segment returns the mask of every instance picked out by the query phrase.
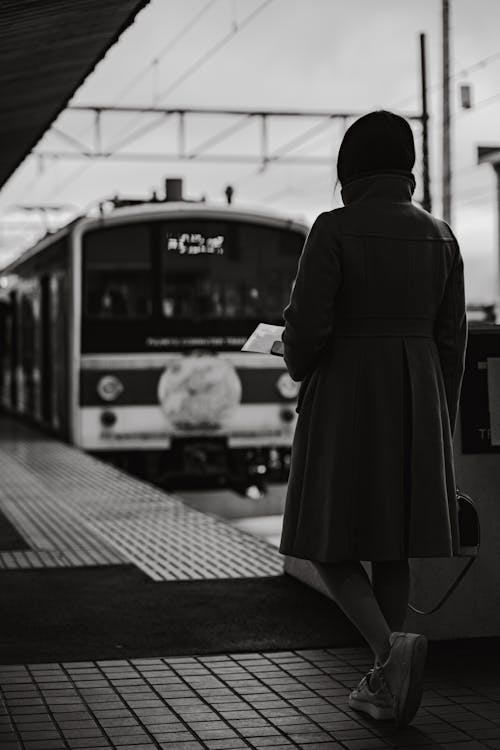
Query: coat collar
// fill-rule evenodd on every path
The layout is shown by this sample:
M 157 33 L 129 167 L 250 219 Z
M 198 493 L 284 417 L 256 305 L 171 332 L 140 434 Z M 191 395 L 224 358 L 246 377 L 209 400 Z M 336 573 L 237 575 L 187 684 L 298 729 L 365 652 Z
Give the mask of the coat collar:
M 404 172 L 398 173 L 394 172 L 379 173 L 363 176 L 348 183 L 341 189 L 341 194 L 344 206 L 359 201 L 370 200 L 394 202 L 411 202 L 413 193 L 415 189 L 415 177 L 410 173 Z

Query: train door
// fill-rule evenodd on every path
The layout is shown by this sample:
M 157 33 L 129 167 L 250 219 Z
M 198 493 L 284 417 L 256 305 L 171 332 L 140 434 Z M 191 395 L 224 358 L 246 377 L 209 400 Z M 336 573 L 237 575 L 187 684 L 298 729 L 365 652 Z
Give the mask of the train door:
M 67 274 L 59 272 L 53 275 L 51 281 L 51 331 L 52 393 L 52 427 L 63 437 L 67 439 L 69 435 L 68 392 L 69 368 L 68 339 L 67 308 Z
M 9 381 L 6 375 L 6 369 L 8 364 L 7 345 L 7 335 L 8 317 L 10 313 L 7 301 L 0 300 L 0 403 L 5 403 L 5 383 Z
M 41 417 L 43 422 L 47 424 L 52 424 L 52 418 L 53 406 L 52 402 L 53 388 L 52 334 L 51 317 L 51 280 L 49 275 L 45 275 L 41 277 L 40 295 L 41 293 L 40 306 L 41 347 L 40 354 L 41 398 Z
M 10 406 L 13 411 L 16 411 L 18 407 L 18 376 L 19 354 L 19 343 L 18 339 L 19 333 L 18 300 L 18 296 L 16 291 L 10 292 L 10 314 L 8 319 L 7 332 L 7 345 L 9 354 Z

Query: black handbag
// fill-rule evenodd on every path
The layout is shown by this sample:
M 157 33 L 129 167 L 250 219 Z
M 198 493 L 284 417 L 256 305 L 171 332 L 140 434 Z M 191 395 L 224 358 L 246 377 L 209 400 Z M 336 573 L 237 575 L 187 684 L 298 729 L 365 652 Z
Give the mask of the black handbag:
M 479 554 L 480 538 L 480 528 L 479 517 L 475 503 L 469 495 L 456 488 L 456 494 L 458 509 L 458 525 L 460 548 L 457 557 L 469 557 L 469 560 L 453 584 L 439 602 L 431 609 L 426 611 L 420 610 L 409 604 L 407 605 L 413 612 L 423 615 L 428 615 L 437 611 L 452 594 L 466 574 Z
M 470 496 L 462 492 L 457 488 L 456 493 L 458 505 L 458 522 L 459 528 L 460 550 L 457 556 L 470 556 L 474 558 L 478 556 L 480 541 L 480 532 L 479 517 L 475 503 Z

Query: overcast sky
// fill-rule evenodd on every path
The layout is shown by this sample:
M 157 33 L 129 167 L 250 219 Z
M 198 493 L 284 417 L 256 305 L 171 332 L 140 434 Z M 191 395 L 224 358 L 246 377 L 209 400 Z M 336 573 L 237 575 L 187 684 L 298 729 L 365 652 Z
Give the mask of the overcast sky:
M 152 0 L 75 95 L 73 103 L 268 108 L 365 112 L 382 107 L 403 113 L 418 113 L 420 105 L 419 32 L 426 32 L 431 119 L 431 177 L 434 214 L 440 215 L 441 85 L 441 0 L 179 0 Z M 262 171 L 258 165 L 185 162 L 91 162 L 40 160 L 30 155 L 0 194 L 0 264 L 27 245 L 42 225 L 39 219 L 11 210 L 18 204 L 67 204 L 67 211 L 50 217 L 52 227 L 111 195 L 143 196 L 162 187 L 165 176 L 183 177 L 186 197 L 223 201 L 225 185 L 234 185 L 236 202 L 264 206 L 311 221 L 318 213 L 341 204 L 339 189 L 334 194 L 336 154 L 342 134 L 341 121 L 336 121 L 292 154 L 324 157 L 323 163 L 309 167 L 276 163 Z M 488 165 L 477 166 L 477 145 L 500 145 L 500 0 L 450 0 L 452 67 L 453 218 L 452 225 L 460 241 L 466 265 L 467 294 L 470 300 L 489 302 L 496 293 L 497 218 L 494 170 Z M 173 154 L 177 147 L 177 121 L 172 118 L 121 151 Z M 252 122 L 206 154 L 256 154 L 260 151 L 258 123 Z M 104 118 L 102 136 L 105 149 L 151 121 L 132 115 L 115 115 Z M 188 152 L 233 121 L 206 116 L 188 119 L 186 136 Z M 91 146 L 93 138 L 92 119 L 87 114 L 64 112 L 55 127 Z M 272 122 L 268 128 L 271 151 L 319 122 L 313 120 Z M 39 150 L 73 150 L 59 135 L 49 132 L 35 148 Z M 464 82 L 472 85 L 473 109 L 462 110 L 457 89 Z M 417 198 L 421 195 L 421 156 L 416 164 Z M 420 125 L 414 123 L 417 151 L 421 148 Z M 22 225 L 29 220 L 31 232 Z

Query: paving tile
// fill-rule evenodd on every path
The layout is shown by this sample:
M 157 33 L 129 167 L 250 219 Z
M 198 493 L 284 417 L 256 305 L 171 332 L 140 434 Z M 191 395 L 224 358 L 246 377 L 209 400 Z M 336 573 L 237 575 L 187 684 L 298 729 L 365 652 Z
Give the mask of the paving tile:
M 445 750 L 487 750 L 488 746 L 483 744 L 479 742 L 470 740 L 470 741 L 459 742 L 455 743 L 441 743 L 441 747 Z
M 103 728 L 139 726 L 139 723 L 135 717 L 131 716 L 124 716 L 122 717 L 113 717 L 100 719 L 99 723 Z
M 466 734 L 449 726 L 449 728 L 447 731 L 434 731 L 425 733 L 433 740 L 439 742 L 443 744 L 449 742 L 456 742 L 467 741 L 471 738 Z
M 500 739 L 500 726 L 497 726 L 493 728 L 467 728 L 465 731 L 473 737 L 474 739 L 481 740 Z
M 364 738 L 356 739 L 340 738 L 338 739 L 342 739 L 342 744 L 349 750 L 368 750 L 380 748 L 387 748 L 387 744 L 379 738 L 375 737 L 366 737 Z
M 191 741 L 195 739 L 194 735 L 188 730 L 183 730 L 185 731 L 181 731 L 169 733 L 169 737 L 168 742 L 172 744 L 173 743 L 179 743 L 185 741 Z M 117 747 L 121 745 L 120 744 L 115 737 L 113 740 Z M 125 736 L 125 740 L 127 739 Z
M 286 734 L 292 740 L 298 743 L 304 744 L 314 742 L 331 740 L 331 736 L 321 731 L 307 733 L 299 732 L 298 733 L 292 732 Z
M 220 709 L 219 712 L 229 723 L 233 723 L 236 721 L 244 719 L 250 719 L 254 718 L 259 717 L 260 714 L 256 711 L 252 709 L 244 710 L 228 710 Z
M 201 740 L 224 739 L 234 738 L 238 736 L 236 732 L 232 728 L 229 727 L 221 729 L 204 729 L 196 730 L 196 734 Z
M 260 726 L 262 727 L 249 726 L 251 727 L 238 727 L 238 733 L 242 736 L 246 738 L 273 737 L 284 736 L 273 727 Z
M 261 716 L 256 718 L 244 718 L 231 721 L 231 725 L 237 729 L 241 727 L 268 727 L 274 729 L 273 725 L 263 718 Z M 190 725 L 193 726 L 193 724 Z
M 139 738 L 130 737 L 126 735 L 115 737 L 110 737 L 111 742 L 113 747 L 118 748 L 133 748 L 133 750 L 141 750 L 144 748 L 157 747 L 153 743 L 149 742 L 150 738 L 146 736 Z
M 70 729 L 66 728 L 61 728 L 64 738 L 68 740 L 69 739 L 102 737 L 103 735 L 102 731 L 96 726 L 91 728 L 74 728 Z
M 90 716 L 87 719 L 71 720 L 60 719 L 58 722 L 58 726 L 62 729 L 72 730 L 79 729 L 89 729 L 97 727 L 97 722 Z
M 378 738 L 374 737 L 372 733 L 368 730 L 361 727 L 352 729 L 338 730 L 335 731 L 335 738 L 343 742 L 349 740 L 360 740 L 377 741 Z M 376 746 L 381 746 L 379 745 L 373 745 Z
M 55 727 L 54 723 L 49 716 L 40 717 L 44 720 L 25 722 L 20 723 L 16 721 L 15 724 L 17 731 L 21 733 L 25 731 L 44 731 L 49 730 Z
M 40 729 L 22 730 L 18 730 L 23 742 L 26 742 L 32 740 L 44 740 L 53 739 L 62 740 L 61 736 L 59 732 L 56 728 L 51 729 Z

